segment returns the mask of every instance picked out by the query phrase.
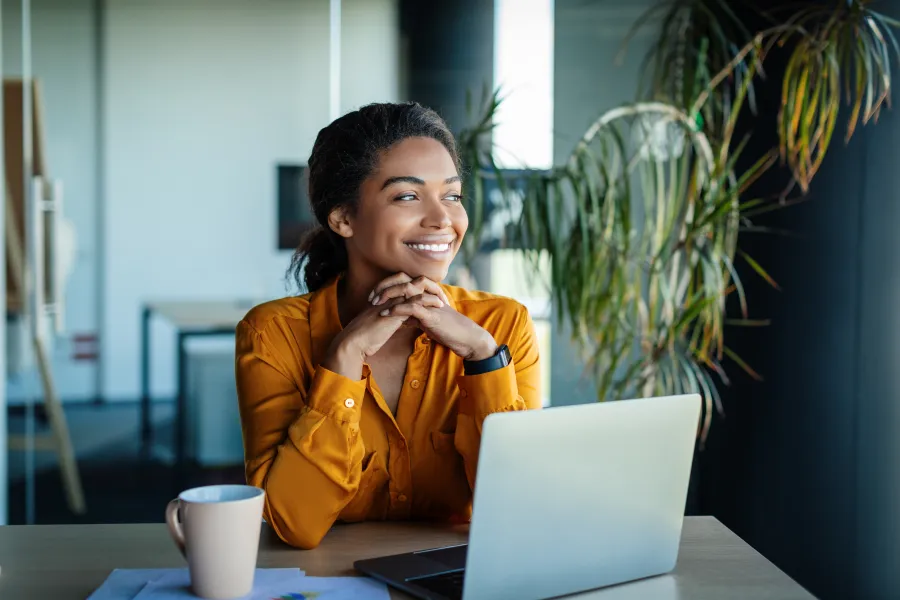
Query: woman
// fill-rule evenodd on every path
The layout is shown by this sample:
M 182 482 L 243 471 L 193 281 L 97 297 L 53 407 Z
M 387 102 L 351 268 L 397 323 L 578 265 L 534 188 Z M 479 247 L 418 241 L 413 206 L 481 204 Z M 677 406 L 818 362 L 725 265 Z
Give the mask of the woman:
M 459 160 L 453 135 L 434 111 L 411 103 L 370 105 L 341 117 L 319 132 L 309 160 L 309 196 L 320 227 L 303 241 L 292 262 L 292 272 L 310 293 L 266 303 L 251 310 L 237 328 L 237 384 L 244 439 L 247 482 L 266 490 L 265 519 L 286 543 L 305 548 L 316 547 L 335 521 L 418 519 L 468 521 L 483 418 L 494 412 L 539 408 L 539 356 L 533 324 L 525 308 L 513 300 L 441 284 L 467 230 L 468 218 L 462 205 Z

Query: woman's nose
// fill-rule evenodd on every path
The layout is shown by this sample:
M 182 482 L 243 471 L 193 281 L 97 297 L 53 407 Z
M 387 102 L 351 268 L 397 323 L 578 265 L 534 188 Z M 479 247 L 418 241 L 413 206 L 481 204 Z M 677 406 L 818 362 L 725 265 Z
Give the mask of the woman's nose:
M 427 203 L 426 213 L 425 213 L 422 224 L 425 228 L 444 229 L 451 227 L 452 223 L 447 209 L 440 200 L 432 200 Z

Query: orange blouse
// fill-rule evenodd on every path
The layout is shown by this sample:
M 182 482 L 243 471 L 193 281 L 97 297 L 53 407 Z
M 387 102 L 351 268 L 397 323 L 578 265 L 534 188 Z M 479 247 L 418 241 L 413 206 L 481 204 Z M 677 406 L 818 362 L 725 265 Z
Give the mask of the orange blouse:
M 501 370 L 464 377 L 462 359 L 422 334 L 417 338 L 408 363 L 395 417 L 388 409 L 368 366 L 364 364 L 362 380 L 351 380 L 319 366 L 333 338 L 341 330 L 335 281 L 315 293 L 268 302 L 252 309 L 237 327 L 236 375 L 244 444 L 247 483 L 266 489 L 264 516 L 280 538 L 289 544 L 305 548 L 316 547 L 335 521 L 415 519 L 469 521 L 483 418 L 493 412 L 540 408 L 539 351 L 533 323 L 525 307 L 511 299 L 449 286 L 441 286 L 454 308 L 491 333 L 498 344 L 508 344 L 513 362 Z

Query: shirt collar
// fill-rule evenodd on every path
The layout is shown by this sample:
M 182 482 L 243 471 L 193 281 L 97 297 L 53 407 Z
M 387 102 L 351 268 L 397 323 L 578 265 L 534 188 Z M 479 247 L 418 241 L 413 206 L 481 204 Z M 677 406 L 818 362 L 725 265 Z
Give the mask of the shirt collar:
M 340 278 L 336 278 L 312 294 L 309 307 L 309 316 L 313 365 L 317 365 L 321 363 L 334 337 L 342 330 L 337 303 L 337 284 Z
M 449 306 L 455 310 L 456 310 L 456 305 L 454 297 L 454 291 L 452 287 L 445 284 L 439 284 L 445 296 L 449 302 Z

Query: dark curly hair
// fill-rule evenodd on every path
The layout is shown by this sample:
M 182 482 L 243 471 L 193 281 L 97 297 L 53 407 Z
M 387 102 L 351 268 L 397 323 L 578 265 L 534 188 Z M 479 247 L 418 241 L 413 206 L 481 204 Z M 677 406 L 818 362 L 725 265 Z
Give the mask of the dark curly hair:
M 441 143 L 450 154 L 459 172 L 460 161 L 454 137 L 446 123 L 436 112 L 415 102 L 370 104 L 340 117 L 319 132 L 309 159 L 309 195 L 311 206 L 319 225 L 305 236 L 294 254 L 288 271 L 298 286 L 315 291 L 346 270 L 348 263 L 345 240 L 329 228 L 328 217 L 335 208 L 346 207 L 353 213 L 358 205 L 361 184 L 377 167 L 379 154 L 405 139 L 413 137 L 429 137 Z

